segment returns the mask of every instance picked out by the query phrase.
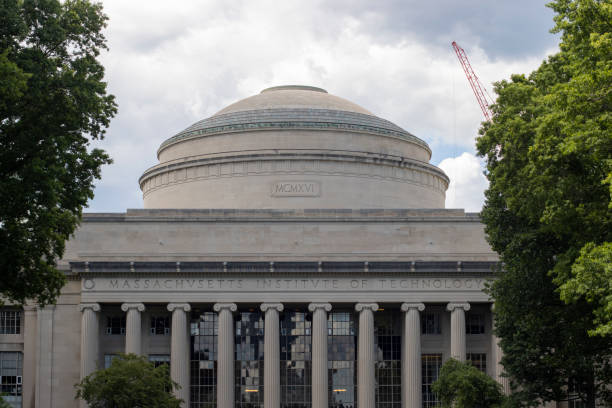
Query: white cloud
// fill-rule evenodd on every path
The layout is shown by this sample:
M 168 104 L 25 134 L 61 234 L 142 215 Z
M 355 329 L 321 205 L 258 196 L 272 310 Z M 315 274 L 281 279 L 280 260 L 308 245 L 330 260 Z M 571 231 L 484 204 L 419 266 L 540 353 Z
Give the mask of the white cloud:
M 484 168 L 482 160 L 470 153 L 465 152 L 459 156 L 444 159 L 438 166 L 450 177 L 450 184 L 446 194 L 446 208 L 463 208 L 469 212 L 477 212 L 481 211 L 484 200 L 484 191 L 488 186 L 488 182 L 483 173 Z
M 104 168 L 97 195 L 90 208 L 118 211 L 142 206 L 137 180 L 145 169 L 156 164 L 156 151 L 162 141 L 198 120 L 209 116 L 229 104 L 271 86 L 286 84 L 320 85 L 331 93 L 355 102 L 376 114 L 395 123 L 428 142 L 433 150 L 436 161 L 451 154 L 448 146 L 457 146 L 461 151 L 472 150 L 482 115 L 451 47 L 425 43 L 419 34 L 420 26 L 409 26 L 392 35 L 380 35 L 380 24 L 404 2 L 394 2 L 392 7 L 377 9 L 377 14 L 357 13 L 352 3 L 336 3 L 320 0 L 305 2 L 294 0 L 279 2 L 275 0 L 216 2 L 181 1 L 177 3 L 137 0 L 111 0 L 103 2 L 110 19 L 107 34 L 110 51 L 101 57 L 106 68 L 109 91 L 117 96 L 119 114 L 113 121 L 106 140 L 100 144 L 115 160 L 114 164 Z M 485 85 L 516 72 L 529 72 L 539 64 L 542 57 L 502 58 L 492 59 L 476 44 L 461 44 L 470 54 L 474 68 Z M 416 7 L 408 1 L 404 7 Z

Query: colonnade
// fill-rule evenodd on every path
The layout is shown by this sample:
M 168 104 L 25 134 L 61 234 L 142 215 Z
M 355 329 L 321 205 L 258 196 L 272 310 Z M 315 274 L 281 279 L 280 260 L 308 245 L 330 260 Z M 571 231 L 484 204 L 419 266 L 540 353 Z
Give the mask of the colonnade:
M 401 310 L 404 314 L 402 349 L 402 405 L 409 408 L 421 408 L 421 333 L 420 312 L 425 309 L 424 303 L 402 303 Z M 357 399 L 359 408 L 375 408 L 375 375 L 374 314 L 379 308 L 378 303 L 357 303 L 354 308 L 359 314 L 357 381 Z M 213 309 L 218 315 L 217 404 L 218 408 L 234 408 L 234 313 L 239 309 L 235 303 L 215 303 Z M 327 315 L 332 309 L 331 303 L 310 303 L 307 308 L 312 314 L 312 408 L 328 408 L 328 361 L 327 338 L 328 334 Z M 260 307 L 265 319 L 264 346 L 264 404 L 266 408 L 280 407 L 280 346 L 279 313 L 283 311 L 283 303 L 263 303 Z M 189 407 L 189 367 L 190 363 L 189 348 L 189 320 L 187 316 L 191 309 L 189 303 L 169 303 L 166 308 L 172 313 L 171 352 L 171 378 L 182 387 L 176 392 L 177 396 L 185 401 L 184 407 Z M 101 307 L 96 303 L 83 303 L 78 306 L 82 313 L 81 336 L 81 379 L 95 371 L 99 350 L 99 328 L 98 317 Z M 451 314 L 451 356 L 462 361 L 466 358 L 465 312 L 470 309 L 469 303 L 449 303 L 446 308 Z M 126 314 L 126 353 L 141 354 L 141 313 L 146 309 L 143 303 L 125 303 L 120 307 Z

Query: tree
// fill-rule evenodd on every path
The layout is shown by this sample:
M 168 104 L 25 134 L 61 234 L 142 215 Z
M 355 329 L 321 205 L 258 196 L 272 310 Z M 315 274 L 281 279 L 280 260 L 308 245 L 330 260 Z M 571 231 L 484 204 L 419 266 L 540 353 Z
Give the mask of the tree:
M 494 85 L 498 98 L 493 106 L 493 120 L 483 124 L 477 143 L 478 153 L 486 159 L 487 175 L 490 182 L 482 215 L 488 241 L 504 263 L 504 271 L 489 288 L 496 305 L 496 329 L 504 355 L 502 362 L 507 373 L 512 377 L 517 396 L 523 405 L 535 405 L 538 401 L 563 400 L 569 389 L 575 389 L 588 407 L 594 407 L 597 400 L 612 403 L 609 386 L 612 376 L 612 336 L 602 328 L 609 322 L 612 298 L 610 284 L 596 267 L 597 262 L 586 262 L 588 257 L 603 260 L 612 240 L 611 174 L 612 170 L 612 5 L 608 0 L 554 0 L 549 6 L 556 12 L 554 32 L 561 32 L 560 52 L 549 57 L 529 76 L 515 75 Z
M 131 354 L 117 356 L 109 368 L 99 370 L 88 376 L 75 386 L 77 390 L 76 397 L 85 400 L 91 408 L 180 408 L 182 400 L 175 397 L 172 393 L 172 389 L 176 389 L 180 386 L 170 379 L 168 365 L 164 364 L 156 367 L 143 356 Z
M 100 177 L 100 167 L 112 161 L 102 150 L 90 147 L 91 140 L 104 138 L 105 129 L 116 112 L 114 97 L 107 94 L 103 68 L 97 59 L 101 50 L 106 49 L 105 39 L 101 31 L 108 21 L 100 4 L 93 4 L 86 0 L 0 0 L 0 271 L 0 294 L 6 299 L 20 304 L 31 298 L 42 305 L 54 302 L 65 282 L 64 276 L 56 267 L 57 259 L 62 257 L 66 241 L 76 228 L 88 199 L 93 197 L 93 181 Z
M 461 362 L 454 359 L 449 359 L 442 367 L 438 379 L 432 385 L 432 389 L 441 401 L 443 408 L 497 408 L 502 407 L 505 399 L 500 386 L 496 381 L 479 370 L 468 362 Z

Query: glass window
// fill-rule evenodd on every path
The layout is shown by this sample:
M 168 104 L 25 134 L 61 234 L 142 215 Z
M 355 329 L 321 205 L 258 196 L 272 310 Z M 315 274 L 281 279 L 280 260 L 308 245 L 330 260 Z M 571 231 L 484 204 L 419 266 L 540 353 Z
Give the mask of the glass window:
M 309 408 L 311 404 L 311 315 L 305 311 L 297 310 L 293 311 L 286 311 L 281 315 L 280 328 L 281 332 L 280 345 L 281 355 L 280 359 L 281 371 L 281 408 Z
M 0 334 L 20 334 L 21 318 L 21 311 L 0 311 Z
M 486 354 L 484 353 L 467 353 L 466 358 L 467 361 L 471 362 L 472 365 L 481 371 L 486 374 Z
M 191 338 L 191 375 L 190 379 L 191 383 L 190 389 L 191 395 L 191 408 L 216 408 L 217 360 L 217 345 L 218 325 L 217 314 L 213 312 L 206 312 L 199 314 L 194 310 L 192 314 L 190 326 Z
M 169 316 L 152 316 L 151 319 L 150 333 L 153 335 L 170 335 L 170 320 Z
M 422 354 L 422 408 L 431 408 L 439 406 L 439 401 L 431 389 L 431 385 L 437 380 L 442 364 L 442 354 Z
M 264 325 L 263 316 L 260 311 L 253 310 L 246 312 L 241 312 L 236 315 L 235 326 L 235 394 L 236 400 L 235 407 L 250 408 L 263 408 L 264 394 L 264 372 L 263 368 L 264 352 Z
M 421 314 L 421 324 L 422 334 L 430 335 L 434 334 L 437 335 L 441 334 L 440 313 L 438 312 L 425 312 Z
M 376 407 L 385 408 L 401 408 L 401 339 L 402 335 L 401 331 L 402 313 L 398 310 L 379 311 L 374 314 L 375 346 L 376 354 L 375 358 L 376 400 Z
M 149 361 L 153 363 L 154 367 L 158 367 L 164 364 L 168 365 L 169 367 L 170 363 L 170 355 L 165 354 L 162 354 L 158 355 L 149 355 Z
M 104 368 L 106 369 L 110 367 L 112 363 L 112 361 L 119 357 L 119 355 L 117 354 L 105 354 L 104 359 Z
M 328 375 L 330 387 L 329 390 L 329 407 L 342 408 L 354 408 L 356 400 L 355 397 L 356 351 L 357 337 L 353 312 L 331 312 L 328 316 Z
M 21 352 L 0 352 L 0 393 L 5 401 L 11 404 L 11 405 L 20 407 L 22 400 L 22 389 L 23 357 Z
M 484 314 L 480 313 L 472 313 L 468 312 L 466 315 L 466 334 L 484 334 L 485 332 Z
M 126 320 L 125 316 L 108 316 L 107 321 L 106 334 L 115 335 L 124 335 L 126 327 Z

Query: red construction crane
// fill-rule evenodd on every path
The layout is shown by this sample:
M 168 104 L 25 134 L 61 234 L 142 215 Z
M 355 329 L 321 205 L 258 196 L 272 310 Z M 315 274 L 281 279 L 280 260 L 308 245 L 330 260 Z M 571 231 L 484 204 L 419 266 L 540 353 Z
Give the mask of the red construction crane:
M 474 72 L 464 50 L 453 40 L 452 45 L 464 71 L 477 100 L 486 119 L 490 121 L 492 117 L 492 113 L 488 107 L 492 103 L 487 100 L 487 94 L 485 89 Z

